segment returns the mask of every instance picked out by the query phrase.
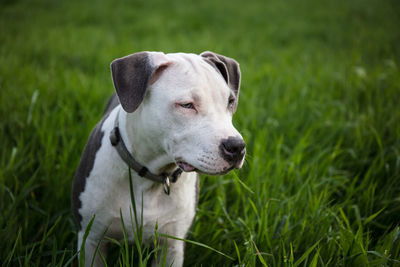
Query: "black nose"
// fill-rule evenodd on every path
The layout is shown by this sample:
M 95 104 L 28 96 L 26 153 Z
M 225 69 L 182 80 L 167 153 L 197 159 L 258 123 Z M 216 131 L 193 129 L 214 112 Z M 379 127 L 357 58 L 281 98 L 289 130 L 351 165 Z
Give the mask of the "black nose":
M 222 140 L 220 146 L 220 153 L 223 158 L 227 161 L 233 164 L 239 163 L 243 158 L 245 154 L 245 144 L 244 140 L 240 137 L 230 137 Z

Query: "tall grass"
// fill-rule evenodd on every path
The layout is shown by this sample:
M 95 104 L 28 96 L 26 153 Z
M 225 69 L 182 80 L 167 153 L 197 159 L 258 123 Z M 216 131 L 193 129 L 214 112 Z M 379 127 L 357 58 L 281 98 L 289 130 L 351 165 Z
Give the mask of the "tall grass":
M 142 50 L 178 51 L 200 53 L 206 49 L 230 56 L 240 61 L 243 77 L 238 110 L 233 122 L 246 139 L 248 155 L 244 169 L 219 177 L 202 176 L 199 208 L 188 239 L 208 246 L 229 256 L 232 260 L 208 248 L 192 242 L 186 244 L 185 265 L 246 266 L 400 266 L 400 81 L 399 64 L 400 60 L 399 3 L 393 0 L 307 1 L 180 1 L 58 1 L 42 0 L 34 2 L 5 0 L 0 3 L 0 238 L 0 262 L 5 266 L 67 266 L 77 260 L 76 235 L 77 229 L 70 211 L 70 189 L 73 175 L 90 130 L 100 118 L 107 99 L 113 90 L 108 65 L 114 58 Z M 121 242 L 115 253 L 116 265 L 135 262 L 131 260 L 133 248 Z M 152 251 L 143 249 L 144 260 Z

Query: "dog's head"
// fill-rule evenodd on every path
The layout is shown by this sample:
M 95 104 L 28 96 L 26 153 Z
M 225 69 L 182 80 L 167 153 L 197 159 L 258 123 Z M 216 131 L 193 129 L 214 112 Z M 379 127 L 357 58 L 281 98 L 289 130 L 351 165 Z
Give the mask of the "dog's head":
M 242 137 L 232 124 L 232 117 L 236 109 L 238 100 L 240 83 L 240 71 L 238 63 L 230 58 L 210 52 L 205 52 L 200 55 L 179 53 L 175 54 L 165 54 L 157 52 L 140 52 L 115 60 L 111 64 L 112 76 L 117 95 L 124 110 L 128 113 L 136 112 L 141 122 L 140 126 L 153 141 L 152 146 L 156 146 L 167 154 L 169 158 L 185 171 L 197 171 L 209 174 L 220 174 L 225 173 L 234 168 L 240 168 L 243 164 L 245 153 L 245 143 Z

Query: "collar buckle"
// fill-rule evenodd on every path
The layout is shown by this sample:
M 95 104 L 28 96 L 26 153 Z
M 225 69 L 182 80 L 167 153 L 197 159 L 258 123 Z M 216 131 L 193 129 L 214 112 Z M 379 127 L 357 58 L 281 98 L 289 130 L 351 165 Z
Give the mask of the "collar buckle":
M 170 195 L 170 181 L 168 176 L 167 176 L 164 181 L 163 186 L 165 194 Z

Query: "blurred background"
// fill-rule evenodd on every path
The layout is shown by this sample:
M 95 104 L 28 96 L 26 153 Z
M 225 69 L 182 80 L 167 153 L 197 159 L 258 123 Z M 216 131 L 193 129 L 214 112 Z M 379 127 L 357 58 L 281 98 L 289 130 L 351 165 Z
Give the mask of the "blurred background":
M 54 0 L 25 1 L 0 0 L 0 241 L 0 261 L 6 266 L 70 266 L 76 255 L 76 228 L 70 209 L 70 191 L 73 175 L 90 131 L 100 118 L 106 102 L 113 91 L 109 67 L 111 60 L 139 51 L 187 52 L 198 53 L 208 50 L 234 58 L 241 64 L 242 83 L 238 110 L 234 117 L 234 124 L 246 139 L 248 155 L 244 168 L 225 176 L 215 177 L 202 176 L 199 208 L 188 239 L 203 243 L 229 256 L 224 256 L 209 249 L 188 243 L 186 249 L 185 266 L 224 266 L 400 266 L 400 72 L 400 2 L 393 0 L 284 0 L 243 1 L 121 0 L 58 1 Z M 124 265 L 123 250 L 115 250 L 114 263 Z M 133 248 L 133 263 L 138 261 Z

